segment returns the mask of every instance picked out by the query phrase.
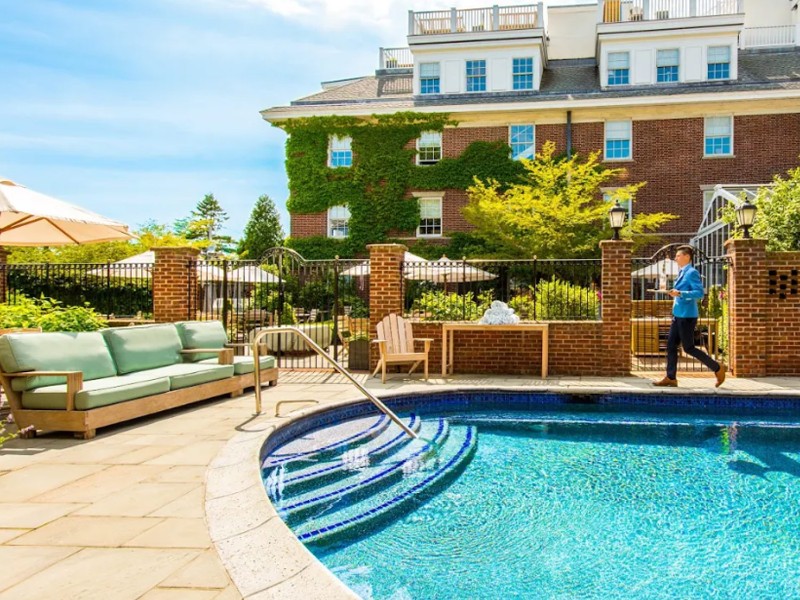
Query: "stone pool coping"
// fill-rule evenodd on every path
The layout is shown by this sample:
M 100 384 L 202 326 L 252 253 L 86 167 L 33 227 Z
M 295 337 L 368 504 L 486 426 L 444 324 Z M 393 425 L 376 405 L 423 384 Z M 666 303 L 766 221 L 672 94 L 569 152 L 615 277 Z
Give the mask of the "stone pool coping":
M 300 420 L 331 409 L 365 402 L 365 398 L 354 389 L 322 403 L 297 409 L 285 418 L 269 418 L 266 423 L 245 427 L 227 443 L 209 466 L 206 479 L 206 516 L 211 537 L 223 563 L 234 583 L 245 598 L 309 598 L 350 599 L 359 598 L 311 554 L 279 517 L 264 488 L 260 471 L 260 450 L 273 433 Z M 615 378 L 563 378 L 544 380 L 478 377 L 481 383 L 465 378 L 448 383 L 403 382 L 403 386 L 369 387 L 382 400 L 422 393 L 442 393 L 486 391 L 544 393 L 657 395 L 718 397 L 765 396 L 773 398 L 800 396 L 800 381 L 795 378 L 771 378 L 767 380 L 730 379 L 725 388 L 713 388 L 714 379 L 707 377 L 685 378 L 694 385 L 677 388 L 653 388 L 648 380 L 637 377 Z

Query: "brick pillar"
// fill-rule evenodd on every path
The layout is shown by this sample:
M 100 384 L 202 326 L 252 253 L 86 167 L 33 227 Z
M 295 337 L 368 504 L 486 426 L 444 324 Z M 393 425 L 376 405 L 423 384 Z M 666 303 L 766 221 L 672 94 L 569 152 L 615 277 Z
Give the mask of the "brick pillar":
M 766 240 L 758 239 L 731 239 L 725 244 L 731 265 L 729 270 L 728 295 L 729 329 L 728 354 L 729 366 L 737 377 L 766 377 L 766 367 L 768 324 L 768 272 L 766 246 Z
M 603 367 L 604 374 L 608 376 L 622 376 L 630 374 L 631 364 L 631 302 L 632 242 L 628 240 L 607 240 L 600 243 L 602 254 L 602 331 Z
M 0 303 L 8 301 L 8 276 L 7 261 L 9 253 L 4 247 L 0 247 Z
M 373 244 L 367 246 L 370 253 L 370 281 L 369 295 L 370 329 L 371 337 L 376 337 L 376 326 L 387 315 L 393 313 L 403 315 L 403 282 L 401 272 L 401 267 L 406 247 L 399 244 Z M 378 350 L 375 344 L 371 344 L 370 355 L 370 369 L 374 369 L 378 361 Z
M 188 247 L 165 247 L 153 249 L 155 253 L 155 264 L 153 272 L 153 313 L 155 322 L 170 322 L 186 320 L 195 316 L 189 314 L 190 308 L 190 297 L 196 294 L 197 282 L 197 270 L 189 266 L 196 261 L 200 250 Z

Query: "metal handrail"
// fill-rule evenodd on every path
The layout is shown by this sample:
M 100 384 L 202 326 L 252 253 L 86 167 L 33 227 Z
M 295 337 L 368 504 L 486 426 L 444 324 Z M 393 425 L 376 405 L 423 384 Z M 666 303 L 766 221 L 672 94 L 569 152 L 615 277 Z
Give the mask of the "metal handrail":
M 413 439 L 418 438 L 417 434 L 401 421 L 399 417 L 375 396 L 367 390 L 345 369 L 329 355 L 301 329 L 291 326 L 278 326 L 264 328 L 257 332 L 252 341 L 252 349 L 254 361 L 254 374 L 256 409 L 257 414 L 262 413 L 259 343 L 262 338 L 267 335 L 281 333 L 295 333 L 313 350 L 320 356 L 330 363 L 333 368 L 347 379 L 382 412 L 386 415 L 408 435 Z

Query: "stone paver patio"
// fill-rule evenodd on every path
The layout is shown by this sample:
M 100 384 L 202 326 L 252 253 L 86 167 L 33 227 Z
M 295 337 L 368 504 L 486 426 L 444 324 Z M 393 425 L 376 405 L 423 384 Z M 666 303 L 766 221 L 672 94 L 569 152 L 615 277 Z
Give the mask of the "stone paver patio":
M 336 375 L 308 373 L 282 373 L 278 387 L 264 390 L 264 413 L 255 417 L 253 395 L 213 401 L 99 431 L 96 440 L 80 441 L 59 433 L 28 440 L 13 440 L 0 449 L 0 565 L 0 599 L 61 598 L 144 599 L 325 598 L 352 597 L 293 537 L 267 501 L 258 476 L 258 449 L 274 428 L 312 410 L 361 398 L 356 391 Z M 377 395 L 480 387 L 576 391 L 654 391 L 646 378 L 553 377 L 546 380 L 522 377 L 457 376 L 428 382 L 395 374 L 383 387 L 376 378 L 366 384 Z M 756 380 L 730 379 L 718 394 L 799 394 L 800 378 L 768 378 Z M 715 393 L 711 376 L 682 377 L 681 387 L 668 393 Z M 313 400 L 320 404 L 283 406 L 289 417 L 272 417 L 277 400 Z

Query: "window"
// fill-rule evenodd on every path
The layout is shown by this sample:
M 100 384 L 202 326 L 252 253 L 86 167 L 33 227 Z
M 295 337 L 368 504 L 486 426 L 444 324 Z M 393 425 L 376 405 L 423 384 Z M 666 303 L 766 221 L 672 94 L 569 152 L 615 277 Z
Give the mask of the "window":
M 328 237 L 335 238 L 341 238 L 348 237 L 349 233 L 349 228 L 350 212 L 347 206 L 342 205 L 329 208 L 328 213 Z
M 679 82 L 679 50 L 675 49 L 669 50 L 657 50 L 657 83 Z
M 619 198 L 620 206 L 627 211 L 626 224 L 630 223 L 632 216 L 632 202 L 630 198 L 623 199 Z M 602 188 L 603 194 L 603 200 L 606 202 L 615 202 L 617 198 L 613 198 L 613 193 L 619 188 Z
M 417 165 L 427 165 L 436 164 L 442 157 L 442 132 L 423 132 L 417 142 Z
M 509 132 L 509 142 L 512 152 L 512 159 L 517 160 L 521 158 L 532 159 L 535 157 L 535 125 L 511 125 Z
M 710 80 L 730 79 L 730 46 L 716 46 L 708 48 L 707 59 L 707 79 Z
M 728 156 L 732 155 L 732 139 L 733 119 L 730 115 L 723 117 L 707 117 L 705 120 L 704 152 L 706 156 Z
M 340 138 L 334 135 L 330 138 L 329 161 L 329 166 L 333 168 L 342 167 L 351 167 L 353 158 L 351 146 L 352 140 L 349 136 Z
M 486 60 L 468 60 L 466 63 L 466 88 L 467 92 L 478 92 L 486 90 Z
M 420 94 L 436 94 L 440 93 L 440 67 L 439 63 L 420 63 Z
M 417 237 L 433 237 L 442 235 L 442 199 L 438 198 L 419 198 L 420 214 L 420 224 L 417 233 Z
M 608 85 L 625 85 L 629 84 L 630 59 L 628 52 L 614 52 L 608 54 Z
M 631 145 L 631 131 L 632 127 L 630 119 L 623 121 L 607 121 L 605 124 L 605 160 L 623 160 L 632 158 Z
M 533 90 L 533 57 L 527 58 L 513 58 L 513 90 Z

